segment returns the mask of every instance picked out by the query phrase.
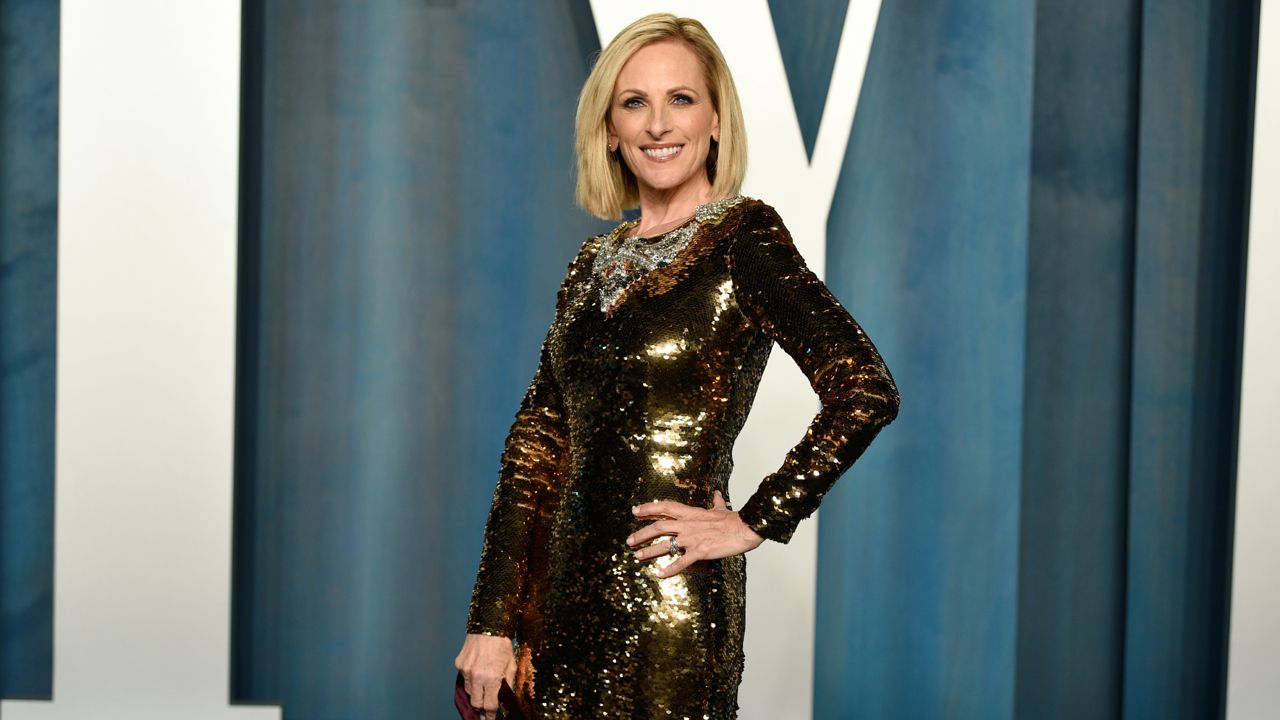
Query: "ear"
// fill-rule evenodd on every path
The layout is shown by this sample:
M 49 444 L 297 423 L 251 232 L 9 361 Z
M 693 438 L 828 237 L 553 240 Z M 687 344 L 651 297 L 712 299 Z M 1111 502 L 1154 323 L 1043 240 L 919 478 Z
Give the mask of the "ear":
M 718 113 L 713 113 L 711 137 L 714 141 L 719 142 L 720 138 L 720 128 L 719 124 Z
M 611 121 L 606 121 L 607 139 L 610 148 L 615 147 L 618 143 L 618 136 L 613 126 Z

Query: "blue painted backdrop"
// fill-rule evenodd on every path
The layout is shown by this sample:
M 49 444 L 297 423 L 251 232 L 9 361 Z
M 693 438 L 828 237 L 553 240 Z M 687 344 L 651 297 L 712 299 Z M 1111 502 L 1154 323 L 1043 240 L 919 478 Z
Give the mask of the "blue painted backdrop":
M 901 416 L 824 502 L 819 537 L 815 717 L 1013 718 L 1020 477 L 1029 194 L 1030 190 L 1035 6 L 1020 0 L 937 2 L 888 0 L 883 4 L 828 229 L 827 281 L 874 337 L 902 390 Z
M 1211 717 L 1221 714 L 1247 180 L 1258 2 L 1120 0 L 885 0 L 828 230 L 828 282 L 876 338 L 903 390 L 902 415 L 825 502 L 820 535 L 816 717 Z M 602 228 L 571 207 L 571 121 L 576 94 L 598 44 L 586 0 L 527 3 L 247 1 L 245 11 L 232 698 L 284 704 L 286 719 L 449 717 L 448 689 L 502 440 L 533 366 L 565 265 L 582 239 Z M 50 689 L 57 42 L 56 1 L 0 0 L 0 263 L 0 696 L 48 696 Z M 770 3 L 806 146 L 816 136 L 844 3 Z
M 242 245 L 234 594 L 233 697 L 284 704 L 286 719 L 417 718 L 446 715 L 484 521 L 505 434 L 534 368 L 564 270 L 582 242 L 602 227 L 573 208 L 572 131 L 576 97 L 598 43 L 586 2 L 493 3 L 292 1 L 246 3 Z
M 0 698 L 48 698 L 52 685 L 52 639 L 54 420 L 56 342 L 58 44 L 59 3 L 40 0 L 0 0 Z
M 820 533 L 816 717 L 1205 718 L 1222 713 L 1243 266 L 1258 3 L 1110 0 L 977 1 L 885 0 L 829 229 L 828 280 L 875 336 L 904 392 L 900 418 L 824 504 Z

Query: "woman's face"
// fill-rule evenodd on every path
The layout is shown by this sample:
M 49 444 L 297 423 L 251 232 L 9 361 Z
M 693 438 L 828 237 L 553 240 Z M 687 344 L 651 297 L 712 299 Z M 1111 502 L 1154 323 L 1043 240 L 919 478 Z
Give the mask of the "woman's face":
M 623 159 L 636 177 L 642 191 L 655 190 L 677 195 L 690 190 L 700 195 L 711 187 L 705 167 L 711 140 L 719 138 L 718 114 L 714 110 L 700 61 L 686 44 L 674 40 L 648 44 L 636 52 L 623 67 L 616 80 L 607 126 L 610 144 L 619 148 Z

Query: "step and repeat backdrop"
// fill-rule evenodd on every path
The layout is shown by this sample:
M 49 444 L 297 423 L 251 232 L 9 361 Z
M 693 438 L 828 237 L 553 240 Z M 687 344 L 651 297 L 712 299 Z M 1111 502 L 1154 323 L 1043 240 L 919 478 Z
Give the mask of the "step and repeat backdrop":
M 584 238 L 609 227 L 573 207 L 572 125 L 577 93 L 599 48 L 632 19 L 662 9 L 701 19 L 721 44 L 742 95 L 751 152 L 746 192 L 779 208 L 807 261 L 874 338 L 902 389 L 902 413 L 788 543 L 751 552 L 742 718 L 1265 718 L 1280 705 L 1280 624 L 1268 603 L 1280 590 L 1280 447 L 1280 294 L 1269 281 L 1280 264 L 1280 14 L 1275 1 L 1043 0 L 653 1 L 283 0 L 0 0 L 0 716 L 5 720 L 95 718 L 450 718 L 453 672 L 504 436 L 534 367 L 564 268 Z M 741 502 L 779 463 L 817 409 L 816 397 L 790 358 L 776 350 L 736 452 L 732 493 Z

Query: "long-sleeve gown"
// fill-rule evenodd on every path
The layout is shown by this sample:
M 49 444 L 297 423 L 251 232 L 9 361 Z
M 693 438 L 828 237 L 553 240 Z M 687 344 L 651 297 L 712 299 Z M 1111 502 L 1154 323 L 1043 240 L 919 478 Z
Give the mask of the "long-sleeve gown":
M 619 286 L 631 264 L 622 238 L 634 222 L 623 222 L 613 233 L 589 238 L 568 268 L 536 371 L 506 440 L 467 625 L 468 632 L 513 637 L 521 654 L 516 693 L 537 716 L 547 718 L 733 718 L 743 665 L 745 557 L 697 562 L 677 576 L 660 580 L 654 561 L 637 561 L 624 539 L 647 523 L 632 517 L 631 506 L 660 498 L 710 508 L 715 489 L 727 497 L 733 446 L 755 395 L 765 363 L 775 341 L 797 362 L 821 400 L 821 408 L 800 440 L 739 510 L 741 520 L 766 539 L 787 543 L 799 521 L 813 513 L 830 487 L 898 411 L 898 389 L 869 338 L 802 259 L 776 211 L 763 202 L 738 196 L 702 206 L 684 231 L 685 241 L 668 261 Z

